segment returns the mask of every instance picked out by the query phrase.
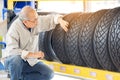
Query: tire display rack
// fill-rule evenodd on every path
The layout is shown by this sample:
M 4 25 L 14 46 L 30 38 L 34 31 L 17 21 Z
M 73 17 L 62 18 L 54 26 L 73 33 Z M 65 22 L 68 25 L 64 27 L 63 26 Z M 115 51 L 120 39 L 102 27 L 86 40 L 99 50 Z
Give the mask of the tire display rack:
M 120 80 L 120 73 L 112 71 L 105 70 L 100 69 L 96 69 L 84 66 L 85 67 L 80 66 L 76 66 L 69 64 L 63 64 L 58 62 L 42 60 L 44 63 L 49 65 L 54 71 L 68 74 L 76 76 L 78 76 L 86 78 L 90 78 L 92 80 Z M 97 51 L 93 51 L 93 52 L 100 53 L 99 49 L 100 51 L 102 48 L 102 52 L 105 52 L 103 53 L 102 54 L 103 60 L 99 55 L 100 54 L 95 54 L 96 57 L 97 55 L 97 61 L 98 59 L 100 64 L 101 62 L 101 66 L 103 66 L 107 64 L 108 64 L 107 67 L 108 65 L 109 67 L 109 63 L 103 64 L 102 60 L 103 61 L 104 60 L 105 61 L 110 61 L 108 60 L 107 60 L 106 56 L 105 51 L 108 52 L 105 47 L 98 47 L 102 45 L 100 44 L 98 45 L 96 44 L 98 44 L 97 42 L 95 43 L 92 42 L 92 44 L 91 43 L 91 39 L 94 39 L 94 41 L 101 40 L 101 44 L 102 42 L 103 39 L 104 41 L 103 46 L 105 46 L 109 43 L 110 43 L 111 43 L 111 44 L 109 44 L 109 48 L 115 47 L 114 46 L 115 42 L 113 42 L 113 45 L 111 42 L 112 42 L 113 39 L 111 38 L 115 37 L 115 35 L 111 33 L 112 37 L 111 35 L 110 37 L 110 33 L 105 34 L 105 37 L 103 34 L 99 34 L 102 32 L 100 31 L 99 30 L 103 29 L 107 25 L 103 26 L 101 25 L 103 24 L 98 25 L 98 27 L 97 25 L 98 31 L 95 31 L 94 28 L 95 27 L 91 28 L 91 31 L 93 31 L 94 29 L 94 33 L 95 33 L 98 35 L 93 35 L 94 34 L 92 33 L 90 33 L 89 29 L 88 31 L 87 29 L 89 25 L 94 24 L 90 21 L 94 21 L 94 19 L 97 19 L 96 14 L 97 16 L 100 14 L 96 13 L 93 15 L 93 13 L 91 14 L 94 16 L 89 17 L 87 22 L 89 22 L 84 26 L 86 27 L 81 29 L 84 31 L 79 33 L 87 34 L 91 34 L 90 35 L 92 34 L 93 36 L 92 37 L 92 38 L 88 36 L 89 37 L 85 36 L 87 37 L 82 36 L 83 37 L 85 37 L 81 39 L 87 40 L 89 39 L 88 43 L 86 42 L 84 42 L 84 44 L 82 44 L 82 47 L 84 45 L 85 46 L 91 50 L 90 46 L 85 45 L 89 43 L 91 44 L 89 45 L 97 45 L 97 49 Z M 95 24 L 93 25 L 96 26 L 96 24 L 108 22 L 106 23 L 112 23 L 112 24 L 114 27 L 110 27 L 110 29 L 114 28 L 115 27 L 117 26 L 114 26 L 114 23 L 118 21 L 110 22 L 109 20 L 109 16 L 113 15 L 111 14 L 116 14 L 117 12 L 115 13 L 109 13 L 109 14 L 107 13 L 105 14 L 106 16 L 98 20 L 101 20 Z M 118 57 L 117 56 L 117 54 L 113 55 L 114 54 L 110 53 L 109 58 L 113 57 L 112 58 L 112 62 L 111 60 L 110 63 L 114 62 L 114 64 L 110 64 L 112 66 L 116 65 L 115 66 L 119 67 L 119 62 L 117 65 L 117 63 L 115 64 L 116 61 L 119 61 L 119 59 L 114 59 L 114 56 Z M 16 1 L 33 1 L 31 0 L 8 0 L 8 9 L 13 9 L 13 2 Z M 70 36 L 69 33 L 65 39 L 70 41 L 74 41 L 72 40 L 70 40 L 69 37 L 71 38 L 71 34 Z M 109 42 L 106 45 L 106 43 L 105 43 L 107 35 L 109 35 L 108 38 L 110 38 Z M 85 48 L 82 49 L 80 44 L 80 46 L 78 48 L 83 50 L 79 52 L 81 52 L 81 54 L 83 54 L 82 52 L 85 51 Z M 91 53 L 88 55 L 90 57 L 87 59 L 91 59 Z M 83 58 L 88 56 L 83 56 L 82 57 L 85 61 L 85 58 Z M 92 47 L 92 49 L 94 49 L 96 48 L 96 47 Z M 100 37 L 103 36 L 102 39 L 102 41 Z M 71 31 L 75 31 L 72 29 L 71 29 Z M 110 32 L 114 32 L 111 30 L 110 30 Z M 92 64 L 87 64 L 88 66 Z M 37 1 L 41 1 L 39 0 L 34 0 Z M 72 44 L 68 44 L 68 46 L 70 45 Z M 67 53 L 70 51 L 69 49 Z M 100 61 L 99 56 L 101 59 Z M 103 13 L 102 11 L 101 15 Z M 116 19 L 119 20 L 119 19 L 120 18 Z M 118 47 L 120 46 L 118 45 L 117 45 Z M 113 52 L 114 52 L 116 51 L 111 51 Z M 115 10 L 118 11 L 120 10 Z M 75 25 L 77 24 L 72 24 Z M 115 49 L 117 48 L 116 46 Z M 105 32 L 107 32 L 106 30 Z M 73 32 L 69 32 L 71 33 Z M 81 38 L 80 36 L 79 38 Z M 89 38 L 87 39 L 85 38 Z M 108 50 L 110 51 L 112 50 Z M 87 52 L 86 54 L 88 54 Z M 111 70 L 111 68 L 109 69 Z M 101 22 L 102 21 L 104 22 Z M 48 57 L 49 59 L 49 56 Z
M 42 60 L 42 62 L 44 62 L 46 64 L 52 69 L 56 72 L 64 73 L 69 74 L 73 76 L 77 76 L 85 78 L 88 78 L 92 80 L 120 80 L 120 73 L 109 71 L 101 70 L 90 68 L 78 66 L 71 65 L 61 64 L 62 63 L 48 61 Z
M 66 20 L 70 23 L 69 26 L 69 31 L 65 33 L 62 28 L 57 25 L 52 34 L 53 36 L 50 43 L 52 48 L 51 49 L 53 50 L 60 61 L 62 63 L 53 62 L 49 62 L 45 61 L 45 63 L 49 65 L 54 71 L 65 73 L 77 76 L 81 76 L 87 78 L 89 78 L 95 80 L 118 80 L 120 79 L 119 66 L 119 44 L 117 44 L 115 43 L 119 41 L 119 19 L 120 15 L 119 16 L 120 11 L 120 7 L 119 7 L 111 9 L 98 11 L 94 13 L 91 13 L 85 18 L 81 18 L 84 17 L 85 13 L 79 14 L 73 21 L 69 21 L 74 14 L 68 14 L 63 18 Z M 87 65 L 82 65 L 81 63 L 77 63 L 75 62 L 80 62 L 79 59 L 83 59 L 84 61 Z M 109 29 L 110 26 L 113 31 L 112 35 L 113 36 L 109 35 L 108 37 Z M 113 46 L 114 48 L 114 51 L 110 52 L 108 50 L 110 49 L 111 51 Z M 113 43 L 112 41 L 114 37 L 115 37 L 115 39 Z M 109 38 L 111 38 L 110 42 L 108 44 Z M 69 19 L 65 18 L 69 15 Z M 74 29 L 80 27 L 82 29 Z M 96 65 L 96 63 L 98 63 L 101 65 Z M 49 53 L 50 52 L 46 53 L 44 53 L 48 55 Z M 115 28 L 116 29 L 118 29 L 117 33 L 116 31 Z M 84 21 L 85 20 L 83 19 L 87 19 L 87 21 Z M 114 47 L 116 44 L 117 46 L 118 47 Z M 80 51 L 77 50 L 78 47 Z M 78 57 L 81 55 L 82 55 L 82 57 Z M 79 33 L 79 36 L 76 35 Z M 86 23 L 81 22 L 83 21 L 85 22 Z M 48 49 L 44 50 L 47 51 Z M 109 46 L 110 43 L 111 46 Z M 114 15 L 117 14 L 119 15 Z M 40 37 L 39 40 L 41 39 Z M 117 25 L 116 23 L 117 21 Z M 111 24 L 112 22 L 112 26 Z M 112 61 L 111 59 L 112 57 Z

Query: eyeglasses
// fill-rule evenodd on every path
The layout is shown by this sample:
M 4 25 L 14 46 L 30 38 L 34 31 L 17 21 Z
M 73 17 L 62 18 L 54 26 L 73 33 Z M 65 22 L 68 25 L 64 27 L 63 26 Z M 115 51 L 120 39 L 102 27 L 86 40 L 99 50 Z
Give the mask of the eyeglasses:
M 38 18 L 37 18 L 33 20 L 27 20 L 30 22 L 34 23 L 38 21 Z

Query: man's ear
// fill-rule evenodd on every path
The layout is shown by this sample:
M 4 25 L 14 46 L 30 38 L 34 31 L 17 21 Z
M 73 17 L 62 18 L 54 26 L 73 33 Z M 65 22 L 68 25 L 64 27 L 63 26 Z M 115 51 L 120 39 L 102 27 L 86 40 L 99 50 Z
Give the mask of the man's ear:
M 25 20 L 22 21 L 24 25 L 25 24 L 28 22 Z

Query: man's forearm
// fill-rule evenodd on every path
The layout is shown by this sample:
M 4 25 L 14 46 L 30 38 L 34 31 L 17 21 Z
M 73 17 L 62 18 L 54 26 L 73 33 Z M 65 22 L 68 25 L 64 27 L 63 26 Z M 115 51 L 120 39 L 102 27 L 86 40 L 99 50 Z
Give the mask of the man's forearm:
M 30 51 L 26 57 L 27 58 L 44 58 L 44 53 L 41 51 L 37 52 L 34 52 L 36 53 L 31 52 Z
M 61 15 L 60 18 L 59 16 L 57 20 L 59 24 L 60 23 L 61 23 L 63 19 L 63 17 Z
M 67 32 L 68 30 L 69 23 L 63 19 L 63 16 L 59 16 L 57 20 L 58 22 L 65 31 Z
M 35 53 L 29 52 L 27 56 L 26 57 L 26 58 L 30 58 L 33 57 L 33 59 L 35 55 L 33 54 Z

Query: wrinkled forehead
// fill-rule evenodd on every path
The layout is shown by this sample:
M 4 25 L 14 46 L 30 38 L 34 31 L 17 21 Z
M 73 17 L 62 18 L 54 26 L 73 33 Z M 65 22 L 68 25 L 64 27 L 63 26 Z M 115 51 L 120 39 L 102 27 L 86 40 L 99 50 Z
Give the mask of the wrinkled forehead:
M 29 19 L 34 19 L 38 18 L 38 16 L 37 12 L 33 10 L 33 11 L 30 12 L 28 16 Z

